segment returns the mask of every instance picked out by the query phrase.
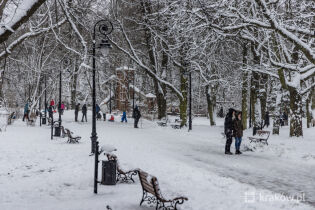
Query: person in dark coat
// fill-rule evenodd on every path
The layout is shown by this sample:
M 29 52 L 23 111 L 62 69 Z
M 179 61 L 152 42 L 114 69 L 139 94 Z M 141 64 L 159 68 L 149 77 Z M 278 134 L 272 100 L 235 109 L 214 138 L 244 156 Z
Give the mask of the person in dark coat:
M 101 117 L 100 108 L 98 104 L 97 103 L 95 108 L 96 114 L 96 119 L 99 120 L 100 120 L 102 116 Z
M 29 106 L 28 102 L 27 102 L 24 107 L 24 110 L 23 121 L 24 121 L 26 117 L 29 122 L 29 115 L 28 117 L 29 113 Z
M 265 126 L 267 126 L 267 129 L 270 124 L 270 120 L 269 113 L 270 112 L 266 111 L 265 116 Z
M 53 106 L 49 106 L 48 110 L 49 118 L 51 118 L 52 120 L 53 116 Z
M 242 139 L 243 133 L 242 115 L 242 114 L 243 113 L 239 112 L 238 111 L 236 119 L 234 121 L 234 127 L 235 133 L 234 131 L 235 141 L 235 147 L 236 151 L 235 154 L 243 154 L 240 151 L 240 147 Z
M 234 130 L 234 126 L 233 122 L 235 115 L 235 110 L 231 108 L 230 108 L 225 118 L 224 126 L 224 130 L 226 137 L 225 153 L 226 154 L 232 155 L 232 153 L 230 151 L 230 147 L 232 143 L 232 139 Z
M 82 108 L 82 118 L 81 122 L 85 121 L 84 120 L 84 117 L 86 122 L 87 122 L 87 107 L 85 103 Z
M 133 112 L 134 124 L 134 128 L 138 128 L 138 124 L 140 117 L 141 119 L 141 114 L 139 108 L 138 110 L 138 106 L 135 106 L 135 108 Z
M 75 107 L 75 122 L 79 121 L 78 120 L 78 115 L 80 108 L 80 103 L 78 103 Z

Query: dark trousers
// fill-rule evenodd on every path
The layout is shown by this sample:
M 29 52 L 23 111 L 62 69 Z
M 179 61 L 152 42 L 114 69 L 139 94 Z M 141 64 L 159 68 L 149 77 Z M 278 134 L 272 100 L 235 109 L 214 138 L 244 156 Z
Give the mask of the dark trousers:
M 75 112 L 75 120 L 77 123 L 78 119 L 78 112 Z
M 82 118 L 81 122 L 82 121 L 83 123 L 84 119 L 84 117 L 86 122 L 87 122 L 87 118 L 86 113 L 83 113 Z
M 138 126 L 139 118 L 135 118 L 134 123 L 134 128 L 138 128 Z
M 23 118 L 23 122 L 24 121 L 26 117 L 29 122 L 29 119 L 28 114 L 24 114 Z
M 227 135 L 226 136 L 227 140 L 226 138 L 225 152 L 230 152 L 230 148 L 232 143 L 232 134 L 233 133 L 229 132 L 225 134 Z

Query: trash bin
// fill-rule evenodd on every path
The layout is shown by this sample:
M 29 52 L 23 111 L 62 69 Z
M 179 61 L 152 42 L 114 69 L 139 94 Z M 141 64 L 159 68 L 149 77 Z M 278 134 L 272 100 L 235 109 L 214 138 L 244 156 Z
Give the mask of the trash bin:
M 117 165 L 115 160 L 110 160 L 108 161 L 102 161 L 102 177 L 101 184 L 106 185 L 116 185 L 116 170 Z
M 42 124 L 46 124 L 46 118 L 44 116 L 42 119 Z
M 279 126 L 275 126 L 274 125 L 272 134 L 276 134 L 279 135 Z
M 61 130 L 59 126 L 56 126 L 55 129 L 55 135 L 54 136 L 60 137 L 61 135 Z

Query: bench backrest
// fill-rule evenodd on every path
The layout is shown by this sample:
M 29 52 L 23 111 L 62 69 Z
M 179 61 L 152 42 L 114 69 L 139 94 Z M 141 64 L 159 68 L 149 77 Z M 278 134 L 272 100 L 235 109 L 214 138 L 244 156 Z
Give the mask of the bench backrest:
M 69 129 L 65 129 L 65 131 L 66 135 L 70 138 L 72 138 L 71 131 Z
M 268 131 L 258 130 L 257 133 L 259 136 L 265 136 L 269 137 L 270 133 L 270 131 Z
M 160 196 L 156 194 L 156 193 L 155 189 L 154 184 L 156 182 L 152 181 L 156 179 L 157 178 L 141 170 L 139 170 L 138 173 L 141 185 L 144 191 L 148 192 L 153 195 L 159 198 Z

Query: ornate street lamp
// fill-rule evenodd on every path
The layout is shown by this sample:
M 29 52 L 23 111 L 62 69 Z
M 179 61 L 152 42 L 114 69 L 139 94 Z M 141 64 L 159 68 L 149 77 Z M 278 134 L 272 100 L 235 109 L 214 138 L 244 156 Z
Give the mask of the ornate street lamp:
M 70 63 L 70 59 L 66 58 L 65 57 L 62 61 L 62 65 L 64 65 L 60 68 L 59 77 L 59 95 L 58 112 L 59 112 L 58 127 L 55 127 L 55 136 L 60 136 L 61 134 L 61 123 L 62 125 L 61 110 L 62 94 L 62 70 L 64 67 L 68 67 L 68 66 Z
M 98 173 L 98 162 L 99 148 L 97 139 L 96 124 L 96 86 L 95 82 L 96 70 L 96 59 L 95 61 L 96 53 L 96 48 L 100 49 L 100 50 L 104 56 L 108 56 L 107 55 L 111 46 L 107 38 L 107 37 L 113 30 L 113 26 L 111 22 L 107 20 L 100 20 L 94 25 L 93 38 L 93 56 L 92 69 L 93 67 L 92 76 L 93 81 L 92 84 L 92 107 L 93 105 L 92 112 L 92 123 L 91 144 L 91 153 L 96 155 L 95 156 L 95 160 L 94 181 L 94 193 L 97 193 Z M 102 39 L 100 44 L 96 47 L 96 34 L 97 32 L 105 37 Z

